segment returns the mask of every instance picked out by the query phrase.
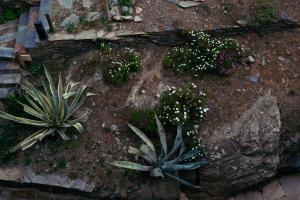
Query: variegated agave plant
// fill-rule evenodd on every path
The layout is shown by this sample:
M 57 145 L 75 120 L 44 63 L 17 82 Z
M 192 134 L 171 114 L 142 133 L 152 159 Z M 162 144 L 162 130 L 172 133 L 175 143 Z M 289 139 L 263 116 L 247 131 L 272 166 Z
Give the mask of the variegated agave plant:
M 14 121 L 18 123 L 40 127 L 38 131 L 34 133 L 10 150 L 11 153 L 20 149 L 24 150 L 30 147 L 39 141 L 43 140 L 46 136 L 58 134 L 65 140 L 70 139 L 65 133 L 69 127 L 75 127 L 80 133 L 83 132 L 83 128 L 79 121 L 88 114 L 86 113 L 75 119 L 71 117 L 77 109 L 82 105 L 87 97 L 95 94 L 85 92 L 87 86 L 82 85 L 76 89 L 74 87 L 80 83 L 70 82 L 64 91 L 61 75 L 59 78 L 57 89 L 49 72 L 44 68 L 47 79 L 47 83 L 43 82 L 44 93 L 36 88 L 30 82 L 25 82 L 22 86 L 27 95 L 25 97 L 29 105 L 20 102 L 16 102 L 25 108 L 23 110 L 34 118 L 30 119 L 14 116 L 4 112 L 0 111 L 0 117 L 9 120 Z
M 188 162 L 192 158 L 198 154 L 201 153 L 201 149 L 197 148 L 187 151 L 187 150 L 183 141 L 182 130 L 181 125 L 178 125 L 176 138 L 172 148 L 169 152 L 168 149 L 165 131 L 160 121 L 156 115 L 156 121 L 158 128 L 158 132 L 162 148 L 159 157 L 153 144 L 150 140 L 142 131 L 135 127 L 129 124 L 129 126 L 137 136 L 139 136 L 144 142 L 139 149 L 129 146 L 128 153 L 136 155 L 142 158 L 147 161 L 151 165 L 142 165 L 134 162 L 124 161 L 115 161 L 111 164 L 118 167 L 141 171 L 149 171 L 152 177 L 162 177 L 166 176 L 175 179 L 182 184 L 190 187 L 199 188 L 199 186 L 192 185 L 192 184 L 172 174 L 174 172 L 180 170 L 194 170 L 208 163 L 204 160 L 200 161 Z

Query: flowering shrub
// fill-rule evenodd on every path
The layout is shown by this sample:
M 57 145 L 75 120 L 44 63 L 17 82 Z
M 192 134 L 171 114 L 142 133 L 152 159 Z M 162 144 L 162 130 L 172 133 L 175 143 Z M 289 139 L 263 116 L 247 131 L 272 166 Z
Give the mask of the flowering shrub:
M 197 134 L 197 130 L 195 129 L 193 124 L 185 124 L 185 126 L 183 128 L 184 140 L 187 147 L 188 148 L 194 150 L 198 150 L 199 152 L 199 153 L 193 156 L 189 161 L 197 160 L 203 158 L 204 156 L 204 150 L 203 152 L 204 144 L 203 146 L 201 139 L 195 134 Z
M 189 66 L 187 65 L 186 61 L 188 58 L 188 50 L 189 49 L 185 48 L 176 47 L 170 51 L 167 56 L 163 61 L 163 65 L 167 68 L 169 69 L 173 69 L 176 73 L 182 73 L 189 70 Z
M 134 110 L 131 116 L 130 123 L 133 125 L 138 127 L 147 134 L 152 134 L 156 133 L 157 129 L 155 117 L 155 113 L 153 109 L 136 109 L 138 110 Z
M 126 48 L 124 54 L 120 55 L 119 55 L 110 62 L 109 66 L 107 66 L 104 70 L 104 79 L 108 81 L 109 82 L 116 84 L 120 84 L 128 80 L 129 78 L 130 72 L 137 72 L 141 69 L 142 63 L 142 61 L 139 53 L 138 53 L 132 49 Z M 120 61 L 115 61 L 117 60 L 122 60 Z M 111 56 L 110 59 L 112 58 Z
M 127 64 L 131 72 L 137 72 L 141 69 L 142 63 L 141 57 L 140 54 L 133 49 L 127 48 L 125 48 L 125 52 L 123 57 L 123 62 Z
M 105 55 L 106 55 L 112 52 L 112 48 L 111 43 L 104 41 L 102 41 L 96 44 L 100 47 L 99 48 L 101 53 Z
M 128 65 L 127 65 L 122 62 L 113 61 L 111 64 L 112 64 L 109 69 L 106 69 L 104 73 L 104 78 L 108 81 L 115 84 L 120 84 L 128 80 L 129 76 L 129 69 Z
M 220 40 L 212 37 L 206 33 L 200 32 L 194 33 L 193 31 L 188 33 L 188 44 L 182 48 L 176 47 L 168 53 L 166 57 L 163 62 L 163 64 L 166 68 L 171 69 L 178 73 L 190 72 L 196 77 L 200 76 L 203 72 L 208 71 L 216 71 L 222 74 L 227 74 L 229 69 L 234 68 L 234 63 L 239 61 L 242 57 L 244 52 L 243 48 L 240 44 L 235 41 L 231 39 L 226 39 Z
M 170 87 L 162 93 L 161 99 L 156 109 L 158 116 L 164 124 L 169 125 L 175 126 L 179 123 L 183 125 L 188 124 L 194 124 L 194 122 L 201 120 L 209 109 L 204 107 L 206 100 L 206 95 L 201 92 L 197 93 L 197 87 L 194 83 L 180 88 Z

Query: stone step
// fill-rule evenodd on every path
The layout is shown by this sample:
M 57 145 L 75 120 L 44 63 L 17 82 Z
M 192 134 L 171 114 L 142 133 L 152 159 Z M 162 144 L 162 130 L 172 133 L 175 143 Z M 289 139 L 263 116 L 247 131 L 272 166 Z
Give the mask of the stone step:
M 18 27 L 18 31 L 21 31 L 19 30 L 25 27 L 27 27 L 29 19 L 29 10 L 28 10 L 24 12 L 23 12 L 20 17 Z
M 16 40 L 17 34 L 17 32 L 11 32 L 4 34 L 0 35 L 0 42 L 6 42 L 14 40 Z
M 3 33 L 12 32 L 9 30 L 16 30 L 18 25 L 18 20 L 13 20 L 15 21 L 11 21 L 5 24 L 0 25 L 0 35 L 5 34 Z
M 31 7 L 29 13 L 29 17 L 27 26 L 31 29 L 35 29 L 34 25 L 39 19 L 39 7 Z
M 30 29 L 27 27 L 22 27 L 18 33 L 16 41 L 16 47 L 15 45 L 16 50 L 20 49 L 22 47 L 28 48 L 32 48 L 35 47 L 35 43 L 36 35 L 37 34 L 35 29 Z
M 14 48 L 1 47 L 0 50 L 0 58 L 3 59 L 7 60 L 12 59 L 14 59 L 16 57 L 16 53 Z
M 35 42 L 37 37 L 37 33 L 34 26 L 34 22 L 38 19 L 38 13 L 39 7 L 31 7 L 30 10 L 23 13 L 22 14 L 20 18 L 19 24 L 17 37 L 16 39 L 16 43 L 15 47 L 18 52 L 22 47 L 27 48 L 33 48 L 36 46 Z
M 0 99 L 6 98 L 8 96 L 13 93 L 14 89 L 14 87 L 8 87 L 4 88 L 0 88 Z
M 0 61 L 0 74 L 18 73 L 20 73 L 20 64 L 17 62 L 16 62 Z
M 17 84 L 19 84 L 21 80 L 21 74 L 19 73 L 14 73 L 10 74 L 0 74 L 0 87 L 1 85 L 3 86 Z
M 13 48 L 15 47 L 15 40 L 10 40 L 12 41 L 6 41 L 4 42 L 0 41 L 0 47 L 4 47 Z
M 15 46 L 16 51 L 20 51 L 21 49 L 25 47 L 26 40 L 26 36 L 27 28 L 29 17 L 29 10 L 28 10 L 24 12 L 23 12 L 20 17 L 19 21 L 18 30 Z
M 49 25 L 47 20 L 45 16 L 45 14 L 49 14 L 51 18 L 52 4 L 52 0 L 41 0 L 40 3 L 39 15 L 39 19 L 42 23 L 46 31 L 49 31 Z

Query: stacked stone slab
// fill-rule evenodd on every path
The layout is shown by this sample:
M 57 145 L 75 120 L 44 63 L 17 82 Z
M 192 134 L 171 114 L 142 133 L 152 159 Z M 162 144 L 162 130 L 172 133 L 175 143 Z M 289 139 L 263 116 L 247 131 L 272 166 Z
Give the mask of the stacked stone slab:
M 16 53 L 14 48 L 15 42 L 17 36 L 17 32 L 18 20 L 16 20 L 0 26 L 0 98 L 4 98 L 5 97 L 11 92 L 12 92 L 15 86 L 20 83 L 21 78 L 20 71 L 20 66 L 16 58 Z
M 0 26 L 0 98 L 4 98 L 8 95 L 13 92 L 16 87 L 21 81 L 21 76 L 19 58 L 20 60 L 21 55 L 26 55 L 26 51 L 36 47 L 36 42 L 39 40 L 34 24 L 36 21 L 40 21 L 44 26 L 46 31 L 49 31 L 49 26 L 45 14 L 49 14 L 51 17 L 52 0 L 40 0 L 42 1 L 35 0 L 35 3 L 39 3 L 39 6 L 33 6 L 28 10 L 22 13 L 19 20 L 13 21 L 6 24 Z M 32 59 L 26 60 L 22 59 L 23 65 L 26 61 L 30 61 Z

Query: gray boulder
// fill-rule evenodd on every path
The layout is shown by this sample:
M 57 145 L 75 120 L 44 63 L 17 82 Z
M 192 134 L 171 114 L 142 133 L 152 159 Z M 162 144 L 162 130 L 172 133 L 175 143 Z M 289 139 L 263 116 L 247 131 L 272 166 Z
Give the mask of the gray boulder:
M 218 195 L 240 190 L 258 183 L 276 175 L 276 171 L 280 163 L 280 133 L 281 121 L 279 108 L 277 104 L 277 99 L 269 93 L 259 98 L 250 109 L 246 112 L 237 120 L 231 123 L 213 130 L 208 129 L 203 132 L 203 141 L 207 146 L 206 151 L 210 159 L 210 163 L 204 169 L 200 169 L 200 184 L 205 192 Z M 199 198 L 201 194 L 195 192 L 194 197 Z M 195 175 L 191 177 L 197 177 Z

